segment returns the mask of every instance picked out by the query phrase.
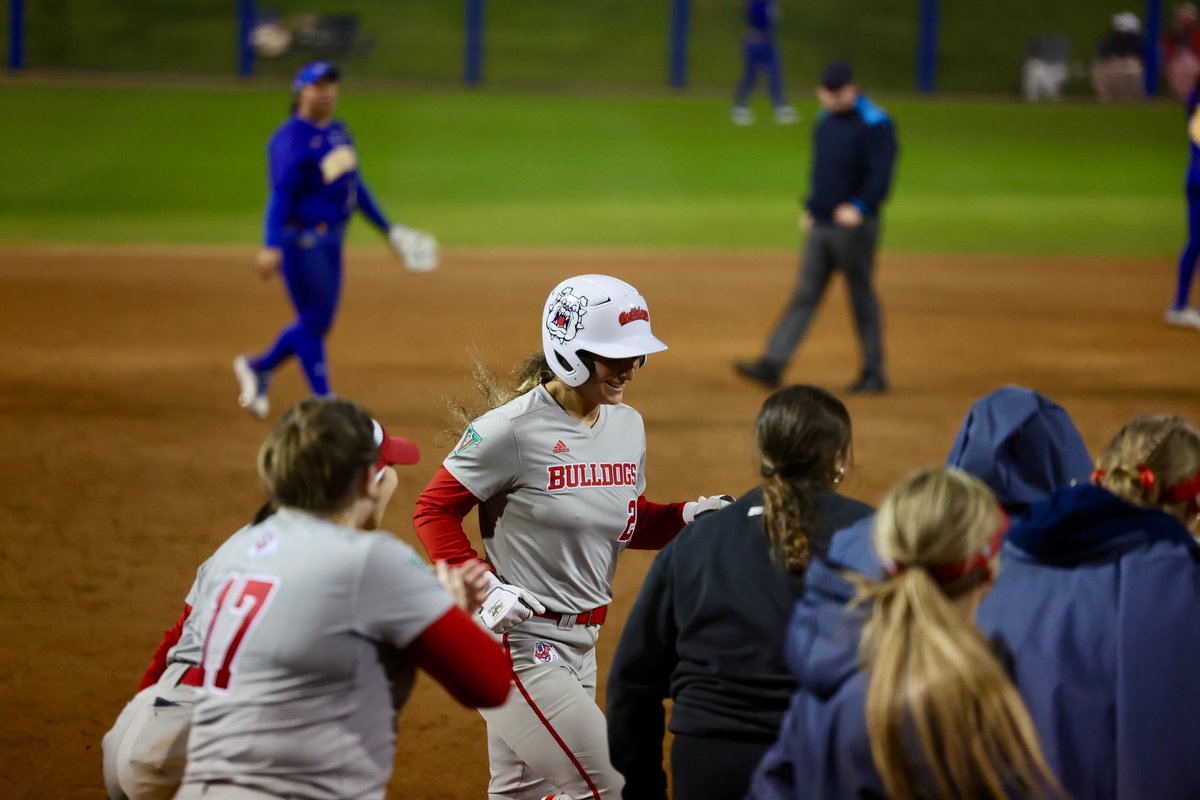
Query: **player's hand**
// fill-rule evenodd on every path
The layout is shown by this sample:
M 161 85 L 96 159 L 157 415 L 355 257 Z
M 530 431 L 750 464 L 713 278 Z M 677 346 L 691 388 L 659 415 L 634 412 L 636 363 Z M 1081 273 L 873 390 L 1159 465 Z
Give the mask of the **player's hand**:
M 847 228 L 855 228 L 862 224 L 864 219 L 862 211 L 857 206 L 852 203 L 843 203 L 835 208 L 833 216 L 834 222 L 839 226 Z
M 685 524 L 690 524 L 697 519 L 707 514 L 718 511 L 736 501 L 729 494 L 709 497 L 701 497 L 696 501 L 688 502 L 684 504 L 682 515 Z
M 256 266 L 259 276 L 264 280 L 270 280 L 279 270 L 282 263 L 283 255 L 282 249 L 274 247 L 264 247 L 259 250 L 256 259 Z
M 491 574 L 486 564 L 478 560 L 472 560 L 452 567 L 448 562 L 440 561 L 435 563 L 435 573 L 439 581 L 461 609 L 467 613 L 476 613 L 481 607 L 492 585 L 487 576 Z
M 501 634 L 532 617 L 534 613 L 545 613 L 544 605 L 523 588 L 515 585 L 502 583 L 492 572 L 486 572 L 486 578 L 490 586 L 478 614 L 484 625 L 494 633 Z
M 806 233 L 812 230 L 814 222 L 811 213 L 805 211 L 800 217 L 798 221 L 798 226 L 800 230 Z

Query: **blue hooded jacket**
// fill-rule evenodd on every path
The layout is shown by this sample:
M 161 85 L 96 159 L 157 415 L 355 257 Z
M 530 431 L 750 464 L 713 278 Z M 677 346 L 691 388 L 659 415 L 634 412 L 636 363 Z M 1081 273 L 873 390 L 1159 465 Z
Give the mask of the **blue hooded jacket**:
M 1097 486 L 1083 485 L 1062 489 L 1034 507 L 1008 534 L 997 581 L 979 609 L 978 622 L 985 634 L 1003 637 L 1014 660 L 1015 680 L 1036 725 L 1047 760 L 1070 796 L 1095 800 L 1169 799 L 1200 798 L 1200 548 L 1182 525 L 1161 511 L 1133 506 Z
M 795 606 L 784 656 L 799 685 L 775 742 L 759 764 L 747 793 L 748 800 L 831 800 L 845 798 L 886 798 L 885 790 L 873 763 L 866 727 L 865 702 L 869 678 L 858 666 L 857 652 L 869 611 L 865 608 L 847 609 L 846 604 L 854 597 L 854 588 L 832 565 L 818 559 L 810 564 L 806 577 L 806 594 Z
M 961 468 L 987 484 L 1010 516 L 1019 518 L 1035 503 L 1061 487 L 1089 480 L 1092 463 L 1082 438 L 1065 410 L 1048 398 L 1028 388 L 1008 386 L 988 394 L 973 404 L 951 448 L 945 465 Z M 873 515 L 834 535 L 828 558 L 873 578 L 882 578 L 882 570 L 872 542 Z

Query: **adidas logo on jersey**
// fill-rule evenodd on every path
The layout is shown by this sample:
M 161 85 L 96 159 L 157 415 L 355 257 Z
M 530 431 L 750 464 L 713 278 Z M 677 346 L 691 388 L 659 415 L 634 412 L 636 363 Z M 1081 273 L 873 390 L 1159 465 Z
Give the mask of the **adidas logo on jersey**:
M 638 464 L 631 462 L 604 462 L 596 463 L 555 464 L 547 467 L 548 479 L 546 490 L 550 492 L 579 488 L 594 488 L 620 486 L 637 486 Z
M 569 448 L 562 440 L 558 440 L 555 445 L 552 451 L 553 454 L 561 454 L 569 452 Z

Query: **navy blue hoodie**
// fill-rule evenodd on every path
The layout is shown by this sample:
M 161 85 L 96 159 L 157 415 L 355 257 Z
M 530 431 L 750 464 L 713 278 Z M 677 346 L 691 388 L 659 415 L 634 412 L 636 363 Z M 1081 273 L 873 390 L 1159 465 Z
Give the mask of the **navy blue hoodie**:
M 847 798 L 886 798 L 884 788 L 873 763 L 866 726 L 865 703 L 869 679 L 859 668 L 857 654 L 868 612 L 867 608 L 847 609 L 846 604 L 854 597 L 854 588 L 831 564 L 815 560 L 806 573 L 806 594 L 795 606 L 785 650 L 787 662 L 800 687 L 793 698 L 777 739 L 758 766 L 746 797 L 755 800 L 831 800 Z
M 979 478 L 991 488 L 1000 503 L 1011 516 L 1020 518 L 1035 503 L 1058 488 L 1089 480 L 1092 464 L 1080 434 L 1065 410 L 1048 398 L 1028 388 L 1009 386 L 990 393 L 973 404 L 951 448 L 945 465 L 958 467 Z M 873 578 L 882 578 L 882 570 L 872 542 L 873 515 L 834 535 L 828 558 Z
M 1036 506 L 1008 535 L 997 582 L 981 606 L 977 620 L 985 633 L 1002 636 L 1014 659 L 1016 683 L 1036 724 L 1047 760 L 1070 796 L 1092 800 L 1168 800 L 1200 797 L 1200 549 L 1182 525 L 1161 511 L 1136 507 L 1093 485 L 1064 488 Z

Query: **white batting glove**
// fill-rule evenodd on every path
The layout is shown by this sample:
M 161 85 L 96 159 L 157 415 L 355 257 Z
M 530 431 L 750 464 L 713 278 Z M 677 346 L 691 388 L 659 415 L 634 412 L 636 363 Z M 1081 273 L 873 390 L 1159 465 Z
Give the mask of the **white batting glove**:
M 437 268 L 439 261 L 439 252 L 437 239 L 430 234 L 397 224 L 391 226 L 388 233 L 389 243 L 393 251 L 403 262 L 409 272 L 427 272 Z
M 545 606 L 522 587 L 503 583 L 493 574 L 488 572 L 488 580 L 492 585 L 485 598 L 478 614 L 485 626 L 494 633 L 501 634 L 532 617 L 534 613 L 545 613 Z
M 690 524 L 697 519 L 707 514 L 718 511 L 735 502 L 734 498 L 728 495 L 721 495 L 709 497 L 702 496 L 696 501 L 684 503 L 682 514 L 685 524 Z

